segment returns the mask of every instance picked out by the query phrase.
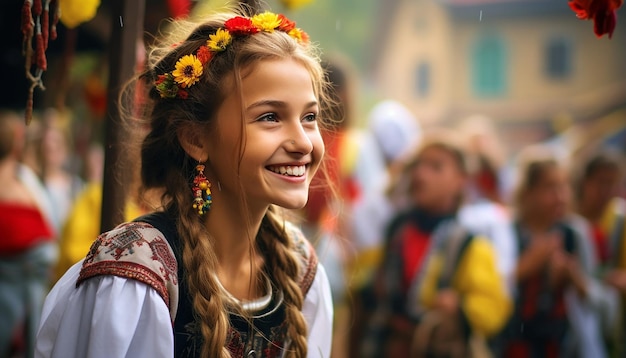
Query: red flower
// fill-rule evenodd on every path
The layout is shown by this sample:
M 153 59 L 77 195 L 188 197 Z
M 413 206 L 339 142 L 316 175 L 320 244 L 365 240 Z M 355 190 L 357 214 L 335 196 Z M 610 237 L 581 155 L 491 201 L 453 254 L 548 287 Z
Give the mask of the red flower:
M 616 26 L 616 11 L 623 4 L 623 0 L 570 0 L 569 3 L 570 8 L 575 12 L 578 18 L 585 20 L 593 19 L 594 23 L 594 32 L 598 38 L 606 34 L 611 38 Z
M 288 32 L 292 30 L 296 27 L 296 23 L 295 22 L 290 20 L 282 14 L 279 14 L 278 17 L 281 22 L 278 28 L 280 30 L 288 33 Z
M 166 75 L 158 75 L 157 78 L 156 82 L 155 80 L 155 85 L 158 85 L 164 82 L 166 78 Z
M 206 65 L 211 59 L 213 55 L 209 49 L 208 47 L 203 45 L 198 50 L 196 54 L 196 56 L 203 65 Z
M 254 34 L 260 31 L 252 22 L 249 18 L 239 17 L 241 16 L 237 16 L 230 19 L 225 22 L 224 26 L 227 31 L 233 35 L 243 35 Z
M 188 92 L 186 90 L 180 89 L 178 91 L 178 97 L 182 99 L 187 99 L 188 97 Z

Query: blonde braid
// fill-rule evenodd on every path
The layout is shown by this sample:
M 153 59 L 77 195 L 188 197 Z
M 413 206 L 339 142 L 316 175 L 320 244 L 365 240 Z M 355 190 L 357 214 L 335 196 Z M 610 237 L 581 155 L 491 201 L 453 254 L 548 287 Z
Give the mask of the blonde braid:
M 272 211 L 269 211 L 264 220 L 270 232 L 265 232 L 260 235 L 261 240 L 271 254 L 266 256 L 269 270 L 275 281 L 284 294 L 284 301 L 286 313 L 286 321 L 288 324 L 288 335 L 291 341 L 291 346 L 287 356 L 292 357 L 306 357 L 308 349 L 307 342 L 307 325 L 302 310 L 304 299 L 303 293 L 297 281 L 299 276 L 299 268 L 298 259 L 293 248 L 293 244 L 291 239 L 285 231 L 284 226 Z
M 174 197 L 180 213 L 177 229 L 183 244 L 182 260 L 186 271 L 186 276 L 195 314 L 203 339 L 201 357 L 210 357 L 231 358 L 230 353 L 226 347 L 226 342 L 230 324 L 228 314 L 221 296 L 216 276 L 215 277 L 217 259 L 212 246 L 212 241 L 209 235 L 196 212 L 192 207 L 191 196 L 186 190 L 182 190 Z

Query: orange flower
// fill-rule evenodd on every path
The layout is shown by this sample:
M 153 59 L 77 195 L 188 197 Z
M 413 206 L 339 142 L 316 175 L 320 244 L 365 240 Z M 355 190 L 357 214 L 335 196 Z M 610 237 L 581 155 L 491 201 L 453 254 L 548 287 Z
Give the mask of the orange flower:
M 196 56 L 200 62 L 204 65 L 208 63 L 211 59 L 212 58 L 212 54 L 208 47 L 203 45 L 198 50 Z
M 259 32 L 259 28 L 257 28 L 249 18 L 240 17 L 239 15 L 228 20 L 224 23 L 224 27 L 233 35 L 243 35 L 254 34 Z
M 611 38 L 616 26 L 616 11 L 623 4 L 623 0 L 570 0 L 569 3 L 570 8 L 575 12 L 578 18 L 585 20 L 594 20 L 594 32 L 598 38 L 606 34 Z
M 280 20 L 280 24 L 278 28 L 280 30 L 288 33 L 296 27 L 296 23 L 295 22 L 290 20 L 283 15 L 284 14 L 280 14 L 279 13 L 278 18 Z

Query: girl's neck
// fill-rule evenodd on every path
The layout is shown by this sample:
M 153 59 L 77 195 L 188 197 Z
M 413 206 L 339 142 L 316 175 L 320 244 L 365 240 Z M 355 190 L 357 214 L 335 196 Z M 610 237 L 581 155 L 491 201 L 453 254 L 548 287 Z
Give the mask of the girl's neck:
M 213 193 L 213 205 L 208 213 L 205 222 L 214 241 L 217 260 L 217 274 L 222 285 L 234 296 L 239 299 L 252 299 L 258 297 L 257 280 L 263 265 L 263 259 L 256 248 L 256 239 L 265 211 L 260 210 L 243 210 L 236 199 L 230 200 L 223 195 Z

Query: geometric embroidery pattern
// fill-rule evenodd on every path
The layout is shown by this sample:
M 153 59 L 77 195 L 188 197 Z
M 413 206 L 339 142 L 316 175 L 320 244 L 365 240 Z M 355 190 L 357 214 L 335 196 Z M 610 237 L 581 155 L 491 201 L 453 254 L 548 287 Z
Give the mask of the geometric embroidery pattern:
M 130 222 L 121 225 L 110 231 L 99 236 L 92 245 L 83 263 L 76 285 L 78 288 L 81 283 L 90 278 L 103 275 L 111 275 L 136 280 L 148 285 L 157 291 L 164 301 L 169 309 L 172 322 L 175 318 L 178 305 L 178 279 L 177 274 L 178 266 L 174 253 L 162 233 L 149 224 L 141 222 Z

